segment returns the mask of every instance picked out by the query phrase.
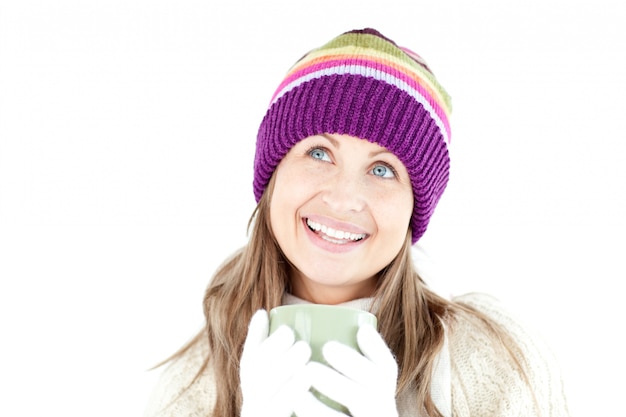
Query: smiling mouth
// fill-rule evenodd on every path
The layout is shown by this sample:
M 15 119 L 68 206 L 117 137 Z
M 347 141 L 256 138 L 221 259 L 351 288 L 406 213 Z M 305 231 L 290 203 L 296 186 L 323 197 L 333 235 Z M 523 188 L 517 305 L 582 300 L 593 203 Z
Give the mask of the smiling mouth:
M 353 242 L 357 242 L 364 239 L 367 235 L 365 234 L 353 233 L 345 231 L 336 230 L 327 226 L 313 221 L 307 218 L 306 223 L 309 229 L 315 233 L 323 239 L 332 243 L 339 244 L 344 244 Z

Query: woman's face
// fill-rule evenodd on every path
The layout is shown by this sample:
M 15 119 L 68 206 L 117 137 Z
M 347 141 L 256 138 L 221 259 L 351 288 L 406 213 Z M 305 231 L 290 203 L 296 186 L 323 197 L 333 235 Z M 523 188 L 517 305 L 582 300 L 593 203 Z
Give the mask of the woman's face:
M 294 295 L 316 303 L 334 304 L 372 295 L 376 285 L 377 273 L 392 261 L 404 243 L 413 209 L 413 197 L 411 183 L 406 169 L 396 156 L 379 145 L 347 135 L 326 134 L 309 137 L 296 144 L 283 159 L 275 171 L 275 185 L 270 205 L 271 227 L 280 247 L 292 266 L 290 278 Z

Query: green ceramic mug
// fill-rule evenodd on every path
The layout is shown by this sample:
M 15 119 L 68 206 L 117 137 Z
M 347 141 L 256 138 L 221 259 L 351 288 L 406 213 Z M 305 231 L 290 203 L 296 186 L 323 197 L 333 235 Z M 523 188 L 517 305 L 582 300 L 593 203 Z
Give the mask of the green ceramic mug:
M 296 340 L 303 340 L 310 345 L 312 352 L 311 360 L 326 364 L 321 351 L 324 344 L 331 340 L 339 342 L 359 351 L 356 339 L 357 330 L 363 324 L 369 324 L 377 328 L 377 316 L 365 311 L 350 307 L 315 304 L 297 304 L 277 307 L 270 311 L 270 334 L 283 324 L 294 330 Z M 316 391 L 312 390 L 317 397 L 329 407 L 347 414 L 348 410 L 340 404 Z

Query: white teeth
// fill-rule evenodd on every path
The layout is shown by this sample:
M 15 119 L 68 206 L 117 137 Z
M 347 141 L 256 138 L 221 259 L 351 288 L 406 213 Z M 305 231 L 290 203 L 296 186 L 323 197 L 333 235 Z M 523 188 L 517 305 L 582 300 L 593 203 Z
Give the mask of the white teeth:
M 363 234 L 357 234 L 345 231 L 339 231 L 322 224 L 316 223 L 307 218 L 306 222 L 310 229 L 323 234 L 331 238 L 339 240 L 348 240 L 355 241 L 363 239 L 367 235 Z

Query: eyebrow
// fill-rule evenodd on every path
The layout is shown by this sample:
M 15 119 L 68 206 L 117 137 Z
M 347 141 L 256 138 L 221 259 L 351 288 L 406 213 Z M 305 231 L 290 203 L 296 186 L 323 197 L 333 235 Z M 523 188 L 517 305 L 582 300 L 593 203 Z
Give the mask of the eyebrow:
M 374 157 L 381 154 L 386 153 L 388 153 L 394 155 L 393 152 L 392 152 L 387 149 L 383 147 L 382 148 L 382 149 L 370 152 L 368 157 Z M 325 138 L 332 143 L 332 145 L 338 148 L 340 147 L 340 141 L 337 140 L 329 135 L 325 133 L 319 135 Z
M 338 147 L 340 147 L 340 145 L 339 141 L 333 138 L 329 135 L 325 133 L 319 135 L 325 138 L 333 144 L 333 146 Z

